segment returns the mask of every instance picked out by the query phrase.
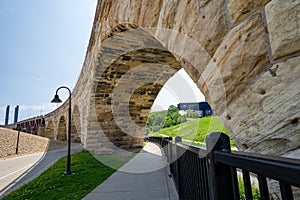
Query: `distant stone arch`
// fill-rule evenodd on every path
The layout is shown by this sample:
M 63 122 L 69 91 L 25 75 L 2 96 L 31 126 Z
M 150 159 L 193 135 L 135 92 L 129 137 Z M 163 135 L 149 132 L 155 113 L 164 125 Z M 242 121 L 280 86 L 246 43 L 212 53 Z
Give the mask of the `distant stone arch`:
M 53 121 L 51 120 L 49 121 L 48 122 L 46 126 L 45 133 L 45 137 L 49 138 L 50 139 L 54 139 L 55 134 L 54 125 Z
M 64 116 L 61 116 L 59 122 L 58 121 L 58 126 L 56 138 L 58 140 L 63 141 L 67 140 L 67 126 L 66 121 Z
M 73 109 L 72 115 L 72 119 L 71 124 L 72 124 L 71 129 L 71 138 L 72 142 L 81 142 L 81 136 L 80 138 L 81 129 L 80 114 L 79 109 L 77 105 L 75 105 Z

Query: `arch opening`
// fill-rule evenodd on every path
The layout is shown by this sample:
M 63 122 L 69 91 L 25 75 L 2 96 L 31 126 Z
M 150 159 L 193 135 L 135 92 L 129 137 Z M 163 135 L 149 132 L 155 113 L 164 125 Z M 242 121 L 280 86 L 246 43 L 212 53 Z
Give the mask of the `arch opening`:
M 115 60 L 105 71 L 100 79 L 96 90 L 97 114 L 97 118 L 103 131 L 110 140 L 115 146 L 127 148 L 131 147 L 142 146 L 145 133 L 145 128 L 148 116 L 153 103 L 157 95 L 166 81 L 182 67 L 179 64 L 170 52 L 164 50 L 150 49 L 142 49 L 122 55 L 119 59 Z
M 48 123 L 45 130 L 45 137 L 49 138 L 50 139 L 54 139 L 55 133 L 54 129 L 54 125 L 52 121 L 48 121 Z
M 72 124 L 71 129 L 71 141 L 74 142 L 79 142 L 77 143 L 81 142 L 81 131 L 80 114 L 79 109 L 77 105 L 75 105 L 73 109 L 72 115 L 72 119 L 71 124 Z
M 99 62 L 96 70 L 97 74 L 95 82 L 94 93 L 95 91 L 94 103 L 97 119 L 101 129 L 109 140 L 117 147 L 126 148 L 142 146 L 144 137 L 146 133 L 146 124 L 152 106 L 158 94 L 165 83 L 176 73 L 185 66 L 192 68 L 187 62 L 183 63 L 178 60 L 185 60 L 171 52 L 166 48 L 152 35 L 143 30 L 137 29 L 118 32 L 116 35 L 110 34 L 108 38 L 103 41 L 101 50 L 99 54 Z M 195 80 L 201 75 L 198 72 L 189 76 Z

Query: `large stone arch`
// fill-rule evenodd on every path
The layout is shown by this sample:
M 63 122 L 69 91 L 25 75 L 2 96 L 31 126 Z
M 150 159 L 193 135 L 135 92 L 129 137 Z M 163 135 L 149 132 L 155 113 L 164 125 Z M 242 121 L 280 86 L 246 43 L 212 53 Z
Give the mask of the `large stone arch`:
M 235 98 L 231 96 L 232 91 L 238 90 L 246 84 L 237 84 L 235 89 L 225 85 L 222 75 L 215 62 L 215 58 L 211 58 L 210 53 L 191 37 L 168 29 L 161 29 L 158 34 L 156 29 L 139 27 L 136 25 L 128 23 L 122 23 L 108 31 L 101 44 L 98 62 L 95 70 L 94 85 L 92 89 L 93 98 L 91 100 L 92 109 L 95 108 L 96 122 L 99 122 L 97 129 L 101 130 L 106 135 L 101 138 L 107 137 L 115 146 L 126 147 L 141 146 L 145 132 L 146 121 L 152 105 L 161 88 L 167 80 L 183 67 L 194 81 L 198 83 L 199 87 L 210 102 L 216 108 L 219 113 L 223 113 L 228 104 Z M 258 65 L 263 65 L 264 58 L 262 64 L 258 61 Z M 91 128 L 95 131 L 95 125 Z M 251 81 L 252 80 L 248 80 L 248 85 Z M 247 73 L 253 73 L 251 70 Z
M 117 102 L 118 94 L 105 91 L 102 95 L 100 90 L 120 90 L 125 87 L 126 80 L 130 83 L 135 79 L 130 74 L 139 72 L 138 62 L 141 58 L 147 60 L 153 55 L 153 63 L 147 62 L 142 66 L 154 66 L 159 59 L 160 55 L 168 54 L 170 59 L 184 68 L 198 86 L 229 131 L 239 149 L 245 151 L 267 153 L 278 155 L 299 151 L 299 120 L 300 116 L 299 79 L 300 62 L 299 55 L 300 50 L 299 1 L 278 0 L 250 1 L 246 4 L 229 1 L 210 0 L 206 1 L 172 0 L 161 0 L 157 1 L 147 0 L 103 0 L 98 2 L 91 36 L 83 68 L 80 76 L 72 94 L 72 98 L 81 105 L 83 114 L 81 132 L 85 149 L 105 148 L 110 141 L 119 146 L 134 145 L 140 141 L 134 141 L 124 144 L 126 128 L 126 123 L 131 123 L 138 131 L 144 122 L 147 111 L 137 109 L 136 103 L 152 100 L 144 97 L 155 84 L 142 84 L 135 88 L 129 88 L 130 97 L 126 96 L 128 107 L 123 110 L 121 104 Z M 66 104 L 60 109 L 48 115 L 49 119 L 67 112 Z M 130 67 L 121 72 L 117 70 L 112 66 L 124 67 L 130 63 Z M 114 69 L 121 77 L 110 76 Z M 128 119 L 122 120 L 123 113 L 127 113 Z M 135 111 L 143 113 L 135 116 Z M 164 66 L 170 62 L 165 60 Z M 157 85 L 157 91 L 162 86 Z M 145 108 L 149 106 L 147 101 Z
M 67 126 L 66 121 L 64 116 L 61 116 L 59 119 L 58 123 L 57 126 L 58 124 L 57 131 L 56 140 L 64 141 L 67 140 Z
M 52 120 L 51 120 L 46 124 L 45 133 L 45 137 L 49 138 L 50 139 L 54 139 L 55 135 L 55 133 L 54 124 Z
M 90 104 L 95 110 L 98 124 L 98 128 L 104 132 L 105 136 L 101 136 L 102 138 L 107 137 L 115 146 L 122 147 L 142 146 L 147 119 L 152 105 L 158 93 L 167 80 L 175 74 L 182 66 L 186 67 L 189 63 L 182 58 L 184 65 L 177 60 L 175 56 L 181 57 L 177 54 L 174 56 L 158 39 L 153 36 L 151 29 L 144 30 L 132 24 L 125 23 L 114 27 L 102 43 L 94 80 L 95 84 L 92 93 L 94 94 Z M 208 54 L 199 46 L 193 48 L 199 50 L 198 53 L 205 53 L 206 59 L 196 63 L 208 62 Z M 190 70 L 197 70 L 191 65 L 189 65 Z M 174 53 L 178 53 L 185 54 L 174 50 Z M 95 130 L 95 126 L 90 127 Z M 169 31 L 164 34 L 170 34 Z M 97 134 L 101 135 L 98 130 Z M 186 41 L 186 37 L 182 36 Z M 191 43 L 194 41 L 187 41 Z
M 92 126 L 90 131 L 95 131 L 94 134 L 100 136 L 103 144 L 103 138 L 108 138 L 113 145 L 126 148 L 136 146 L 142 146 L 144 137 L 146 122 L 152 105 L 157 95 L 165 82 L 184 66 L 190 73 L 194 71 L 191 76 L 195 81 L 197 76 L 202 74 L 198 71 L 209 62 L 210 56 L 202 47 L 190 38 L 184 35 L 177 35 L 178 42 L 174 40 L 168 43 L 165 40 L 165 36 L 174 34 L 174 32 L 169 30 L 165 30 L 158 36 L 154 37 L 152 28 L 148 28 L 144 29 L 128 23 L 122 23 L 112 29 L 103 40 L 99 54 L 99 58 L 96 69 L 96 74 L 92 93 L 94 97 L 91 100 L 92 109 L 95 108 L 96 118 L 94 125 L 98 122 L 98 127 Z M 188 49 L 195 51 L 191 53 L 181 49 L 177 49 L 177 45 L 184 42 L 184 46 L 192 46 Z M 193 56 L 198 57 L 203 57 L 200 61 L 193 59 Z M 95 130 L 102 130 L 104 134 L 102 137 L 100 132 Z M 94 136 L 92 142 L 97 142 Z M 196 68 L 197 64 L 199 69 Z

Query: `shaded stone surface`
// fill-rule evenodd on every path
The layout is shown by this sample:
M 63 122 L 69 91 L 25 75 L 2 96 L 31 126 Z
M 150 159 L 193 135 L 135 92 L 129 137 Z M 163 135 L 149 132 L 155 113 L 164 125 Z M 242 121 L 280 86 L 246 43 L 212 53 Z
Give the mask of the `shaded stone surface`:
M 117 146 L 123 148 L 142 146 L 145 132 L 145 128 L 150 109 L 158 93 L 165 82 L 181 67 L 173 56 L 168 51 L 155 49 L 143 49 L 124 54 L 110 64 L 102 74 L 97 83 L 96 93 L 95 104 L 100 106 L 97 109 L 97 118 L 102 129 L 111 142 Z M 125 39 L 123 45 L 127 45 Z
M 213 58 L 207 67 L 207 70 L 202 74 L 202 78 L 198 83 L 202 88 L 201 90 L 204 94 L 209 102 L 215 109 L 218 114 L 222 113 L 228 105 L 245 90 L 245 89 L 269 64 L 265 39 L 265 32 L 261 16 L 262 15 L 258 14 L 231 30 L 229 34 L 225 37 L 223 42 L 219 47 Z

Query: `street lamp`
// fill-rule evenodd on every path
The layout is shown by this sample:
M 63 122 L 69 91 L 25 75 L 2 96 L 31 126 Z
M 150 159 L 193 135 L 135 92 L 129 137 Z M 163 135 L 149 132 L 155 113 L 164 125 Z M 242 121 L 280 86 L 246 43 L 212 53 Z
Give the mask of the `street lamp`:
M 60 98 L 59 99 L 58 91 L 63 88 L 67 89 L 69 92 L 69 104 L 68 117 L 69 115 L 68 122 L 68 146 L 67 159 L 66 172 L 64 172 L 65 175 L 69 175 L 73 173 L 71 170 L 70 164 L 71 162 L 71 157 L 70 153 L 71 147 L 71 91 L 68 87 L 62 86 L 63 87 L 59 87 L 56 91 L 56 93 L 53 100 L 52 99 L 51 103 L 60 103 L 62 102 Z

